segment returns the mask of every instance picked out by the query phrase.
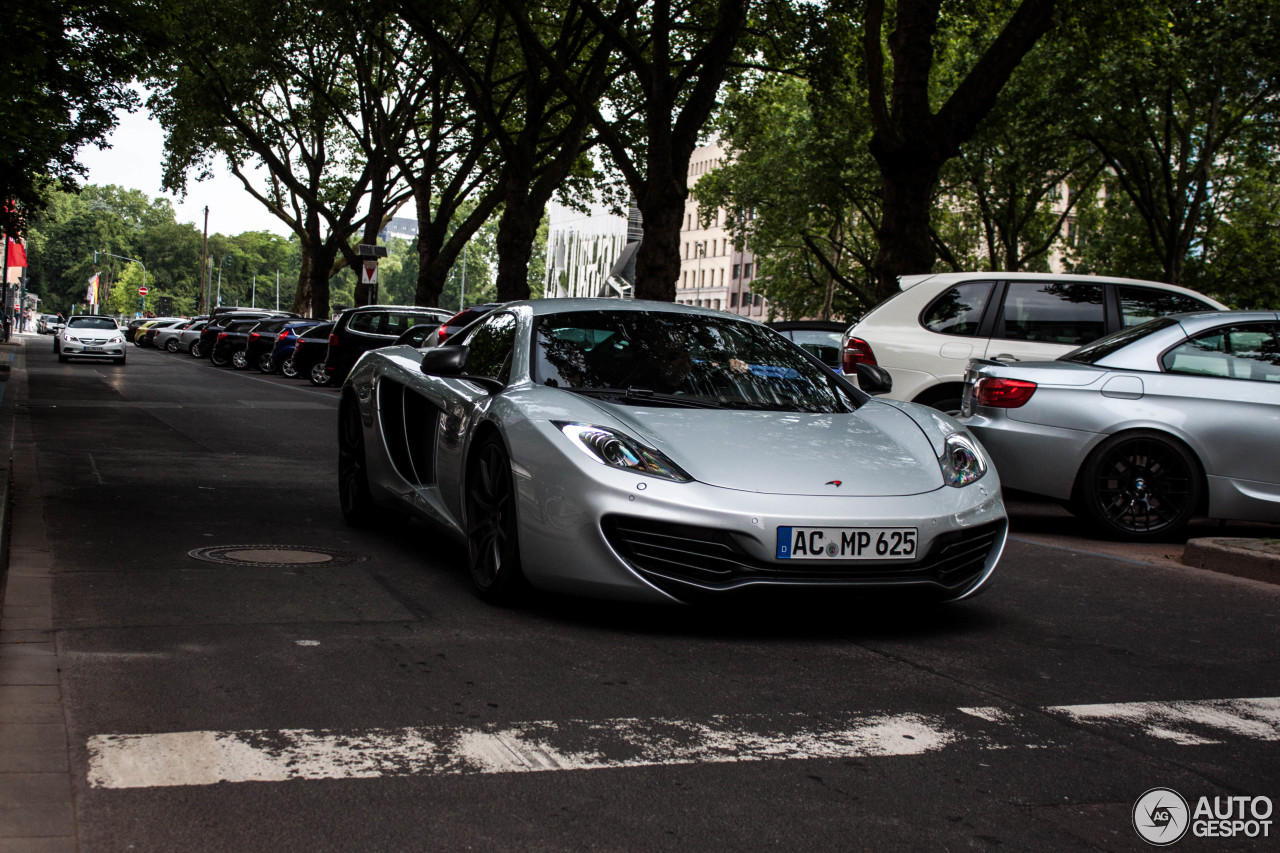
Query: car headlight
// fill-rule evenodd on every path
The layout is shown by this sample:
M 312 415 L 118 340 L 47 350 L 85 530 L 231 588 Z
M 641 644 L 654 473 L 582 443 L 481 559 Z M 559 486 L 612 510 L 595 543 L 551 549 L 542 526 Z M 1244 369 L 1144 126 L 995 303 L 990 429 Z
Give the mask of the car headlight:
M 946 485 L 954 487 L 963 487 L 975 482 L 983 477 L 987 470 L 986 462 L 975 441 L 963 433 L 950 433 L 945 439 L 943 453 L 939 460 Z
M 68 334 L 64 334 L 64 340 L 68 342 L 75 342 L 79 343 L 79 339 L 72 335 Z
M 591 457 L 604 464 L 618 469 L 662 478 L 680 482 L 687 482 L 693 479 L 662 453 L 618 431 L 603 427 L 563 422 L 554 422 L 564 435 Z

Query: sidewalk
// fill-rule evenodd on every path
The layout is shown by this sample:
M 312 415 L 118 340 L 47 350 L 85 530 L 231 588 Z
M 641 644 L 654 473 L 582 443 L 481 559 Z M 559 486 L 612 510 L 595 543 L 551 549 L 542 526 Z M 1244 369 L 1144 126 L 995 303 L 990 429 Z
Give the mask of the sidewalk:
M 17 402 L 27 396 L 24 348 L 48 343 L 50 338 L 33 333 L 15 333 L 7 343 L 0 343 L 0 433 L 3 451 L 0 463 L 0 512 L 8 537 L 3 576 L 0 580 L 0 759 L 0 853 L 76 851 L 77 843 L 68 746 L 60 684 L 57 647 L 52 622 L 51 554 L 47 540 L 29 420 L 18 412 Z

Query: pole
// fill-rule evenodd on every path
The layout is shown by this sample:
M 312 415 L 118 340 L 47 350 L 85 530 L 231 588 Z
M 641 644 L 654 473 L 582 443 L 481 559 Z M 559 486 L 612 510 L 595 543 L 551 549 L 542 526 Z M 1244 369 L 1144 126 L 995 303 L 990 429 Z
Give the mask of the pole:
M 467 263 L 467 250 L 470 244 L 468 243 L 464 245 L 464 262 L 462 270 L 460 293 L 459 312 L 465 307 L 465 283 Z
M 217 296 L 216 307 L 221 307 L 221 300 L 220 291 L 221 281 L 222 267 L 220 264 L 219 268 L 219 272 L 217 284 Z M 225 257 L 224 255 L 223 263 L 225 264 Z
M 209 209 L 207 205 L 204 208 L 204 225 L 202 245 L 202 257 L 201 264 L 202 278 L 207 278 L 207 242 L 208 220 Z M 201 282 L 201 288 L 198 298 L 197 313 L 200 313 L 202 304 L 207 307 L 207 290 L 205 286 L 206 282 Z
M 276 310 L 279 311 L 279 271 L 277 267 L 276 272 Z
M 256 283 L 257 275 L 255 272 L 253 280 L 253 285 L 251 293 L 251 307 L 256 307 Z

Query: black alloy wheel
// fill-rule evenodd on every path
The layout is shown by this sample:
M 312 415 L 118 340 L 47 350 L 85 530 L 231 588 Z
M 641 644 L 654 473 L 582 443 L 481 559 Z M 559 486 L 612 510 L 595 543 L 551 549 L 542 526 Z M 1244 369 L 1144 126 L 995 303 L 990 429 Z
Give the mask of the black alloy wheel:
M 363 425 L 358 405 L 348 396 L 340 404 L 338 436 L 338 477 L 340 508 L 346 523 L 354 527 L 368 526 L 377 518 L 377 509 L 372 499 L 367 475 Z
M 281 373 L 287 378 L 296 378 L 298 374 L 296 367 L 292 358 L 288 358 L 281 366 Z
M 259 371 L 265 374 L 273 373 L 275 368 L 272 359 L 272 352 L 265 352 L 260 354 L 257 360 L 256 366 Z
M 323 387 L 329 384 L 330 380 L 330 376 L 326 370 L 323 361 L 313 366 L 310 371 L 309 380 L 314 386 Z
M 521 566 L 515 505 L 516 493 L 510 460 L 504 444 L 499 436 L 491 434 L 484 440 L 473 458 L 467 479 L 466 500 L 466 526 L 469 570 L 474 589 L 481 598 L 494 603 L 508 604 L 516 602 L 527 589 Z
M 210 360 L 214 366 L 225 367 L 230 364 L 230 360 L 224 352 L 220 352 L 216 347 L 211 351 Z
M 1085 514 L 1113 537 L 1141 540 L 1175 537 L 1192 518 L 1199 507 L 1203 490 L 1200 466 L 1194 455 L 1179 442 L 1156 431 L 1138 431 L 1114 436 L 1102 443 L 1089 457 L 1082 469 L 1079 502 Z
M 247 352 L 241 348 L 233 352 L 230 359 L 233 367 L 238 370 L 243 370 L 249 366 Z

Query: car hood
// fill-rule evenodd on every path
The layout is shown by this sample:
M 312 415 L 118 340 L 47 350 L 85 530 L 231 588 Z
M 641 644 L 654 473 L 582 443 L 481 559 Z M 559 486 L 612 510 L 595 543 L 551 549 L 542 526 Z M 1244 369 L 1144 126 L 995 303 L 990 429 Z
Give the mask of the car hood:
M 934 490 L 943 485 L 939 463 L 929 440 L 908 413 L 871 401 L 852 414 L 816 414 L 638 407 L 596 400 L 592 403 L 610 414 L 616 422 L 663 453 L 701 483 L 737 490 L 792 495 L 888 496 L 917 494 Z
M 121 334 L 120 332 L 107 330 L 80 330 L 72 328 L 65 330 L 66 334 L 76 338 L 81 341 L 106 341 Z

